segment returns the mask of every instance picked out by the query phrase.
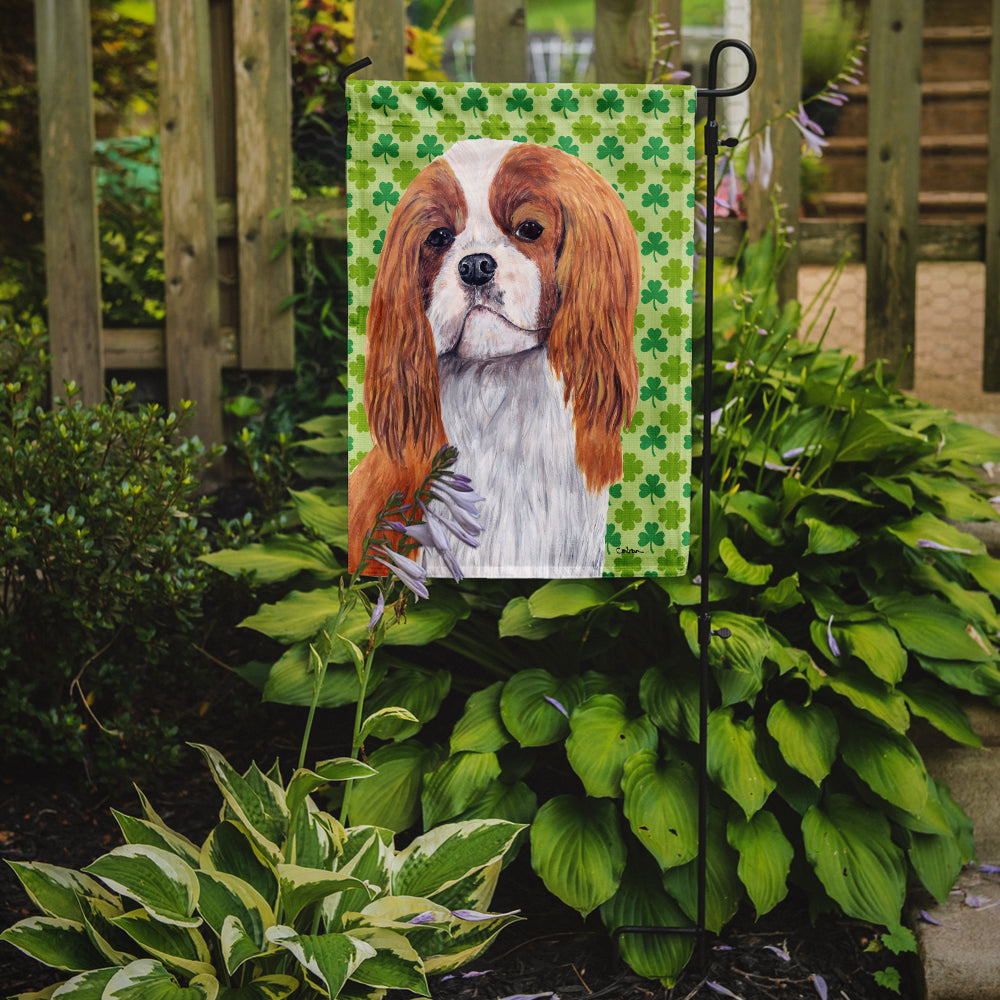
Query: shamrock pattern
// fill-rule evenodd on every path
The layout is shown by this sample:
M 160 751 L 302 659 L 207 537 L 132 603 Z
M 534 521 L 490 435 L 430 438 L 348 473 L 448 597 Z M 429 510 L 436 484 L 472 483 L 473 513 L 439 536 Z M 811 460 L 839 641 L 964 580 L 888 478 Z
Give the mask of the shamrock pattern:
M 686 572 L 690 537 L 691 457 L 691 370 L 694 189 L 694 88 L 676 86 L 388 82 L 348 80 L 348 204 L 349 356 L 347 380 L 350 463 L 352 470 L 372 445 L 363 405 L 365 327 L 376 265 L 392 212 L 416 174 L 458 140 L 484 137 L 550 145 L 576 156 L 606 178 L 620 195 L 637 231 L 643 270 L 635 329 L 635 348 L 639 371 L 639 402 L 631 426 L 623 431 L 623 478 L 610 489 L 604 576 L 676 576 Z

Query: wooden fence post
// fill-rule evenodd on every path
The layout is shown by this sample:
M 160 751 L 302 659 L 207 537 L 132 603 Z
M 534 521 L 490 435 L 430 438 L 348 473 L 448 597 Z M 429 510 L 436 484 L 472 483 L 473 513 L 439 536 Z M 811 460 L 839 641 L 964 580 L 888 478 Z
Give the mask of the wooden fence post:
M 366 56 L 372 59 L 372 65 L 354 74 L 360 78 L 402 81 L 406 79 L 405 56 L 406 0 L 381 0 L 377 3 L 367 0 L 355 4 L 355 58 L 359 59 Z
M 240 364 L 243 369 L 294 369 L 294 317 L 290 308 L 282 305 L 293 292 L 290 216 L 292 159 L 291 138 L 290 8 L 287 0 L 244 0 L 233 5 L 234 62 L 236 91 L 237 223 L 240 298 L 239 327 Z M 275 248 L 284 243 L 284 248 L 275 256 Z
M 750 132 L 756 131 L 768 121 L 797 106 L 801 98 L 801 63 L 802 7 L 800 0 L 759 0 L 751 6 L 751 42 L 754 48 L 759 69 L 756 82 L 749 92 Z M 778 119 L 770 131 L 775 165 L 766 190 L 755 180 L 747 195 L 748 234 L 751 241 L 761 238 L 775 219 L 773 203 L 779 203 L 779 225 L 793 229 L 792 245 L 776 281 L 780 301 L 795 299 L 798 293 L 799 244 L 800 166 L 802 138 L 797 128 L 788 119 Z
M 50 352 L 52 356 L 51 384 L 53 395 L 62 395 L 64 381 L 75 381 L 81 390 L 80 399 L 87 406 L 101 401 L 105 392 L 101 327 L 100 275 L 96 185 L 94 162 L 93 84 L 89 0 L 35 0 L 42 167 L 44 184 L 44 220 Z
M 983 366 L 983 390 L 990 392 L 1000 391 L 1000 0 L 993 0 L 992 13 L 991 70 L 990 95 L 986 232 L 985 249 L 986 271 L 985 316 Z
M 166 281 L 166 349 L 168 396 L 171 405 L 185 399 L 198 402 L 191 430 L 204 441 L 218 444 L 223 438 L 220 383 L 218 266 L 209 17 L 207 0 L 158 0 L 156 25 L 159 83 L 162 192 L 164 223 L 164 265 Z
M 880 358 L 900 369 L 900 388 L 912 388 L 915 368 L 916 272 L 918 245 L 919 182 L 923 0 L 871 0 L 870 23 L 866 238 L 866 312 L 865 357 L 868 362 Z
M 594 59 L 597 84 L 645 83 L 648 75 L 652 40 L 650 30 L 651 0 L 595 0 Z
M 475 63 L 474 72 L 477 80 L 487 82 L 520 82 L 526 80 L 527 58 L 527 45 L 525 19 L 525 0 L 475 0 L 474 12 Z

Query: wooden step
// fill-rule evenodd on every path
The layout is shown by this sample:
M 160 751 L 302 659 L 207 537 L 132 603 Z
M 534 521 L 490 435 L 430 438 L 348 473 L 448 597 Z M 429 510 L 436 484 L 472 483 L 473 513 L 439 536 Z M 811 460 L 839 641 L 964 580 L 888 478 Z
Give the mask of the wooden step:
M 955 221 L 981 223 L 985 217 L 986 201 L 986 192 L 928 192 L 919 193 L 919 210 L 921 219 L 930 221 L 944 219 Z M 867 196 L 863 191 L 849 192 L 831 192 L 818 196 L 816 200 L 826 217 L 859 220 L 864 220 L 866 216 Z
M 988 80 L 990 75 L 990 51 L 992 32 L 990 25 L 976 25 L 967 27 L 955 26 L 942 26 L 925 28 L 923 35 L 923 52 L 921 64 L 921 78 L 926 83 L 965 80 Z
M 985 191 L 987 184 L 988 160 L 988 144 L 986 135 L 922 136 L 920 140 L 920 189 L 930 191 Z M 824 152 L 824 159 L 828 162 L 830 184 L 833 191 L 861 191 L 866 187 L 868 142 L 866 137 L 854 136 L 832 136 Z
M 989 80 L 967 81 L 935 81 L 922 84 L 921 135 L 946 135 L 960 130 L 962 134 L 986 133 L 988 129 L 989 99 L 990 89 Z M 864 83 L 846 89 L 849 101 L 842 109 L 836 130 L 836 136 L 867 135 L 869 86 Z

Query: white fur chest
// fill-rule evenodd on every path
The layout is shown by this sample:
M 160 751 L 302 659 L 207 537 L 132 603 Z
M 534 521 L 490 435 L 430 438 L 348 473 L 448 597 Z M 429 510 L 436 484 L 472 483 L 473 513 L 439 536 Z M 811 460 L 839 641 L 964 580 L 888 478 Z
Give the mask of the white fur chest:
M 605 556 L 604 533 L 608 504 L 608 489 L 590 492 L 576 463 L 572 408 L 563 403 L 564 388 L 550 367 L 545 346 L 489 361 L 465 360 L 449 355 L 439 359 L 442 418 L 449 441 L 460 450 L 456 470 L 470 476 L 474 489 L 486 499 L 480 505 L 482 532 L 478 550 L 455 543 L 458 562 L 468 576 L 509 577 L 590 577 L 601 574 Z M 424 553 L 425 564 L 431 576 L 448 575 L 444 565 L 430 553 Z

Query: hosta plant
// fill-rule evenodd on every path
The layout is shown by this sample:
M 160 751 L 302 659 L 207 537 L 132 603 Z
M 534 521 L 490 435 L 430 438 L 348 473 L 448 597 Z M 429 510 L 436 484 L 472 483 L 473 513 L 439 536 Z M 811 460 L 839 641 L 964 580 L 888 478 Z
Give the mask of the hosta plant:
M 516 915 L 487 913 L 502 862 L 522 827 L 499 820 L 446 824 L 397 850 L 391 831 L 373 826 L 346 827 L 316 805 L 311 795 L 329 782 L 369 780 L 374 769 L 352 758 L 340 758 L 297 770 L 286 784 L 275 767 L 266 773 L 254 765 L 241 775 L 216 750 L 201 746 L 224 802 L 220 820 L 200 846 L 167 826 L 141 794 L 142 819 L 115 813 L 126 841 L 79 872 L 42 863 L 10 863 L 40 913 L 8 928 L 0 938 L 68 976 L 58 987 L 33 996 L 89 1000 L 277 1000 L 285 997 L 380 998 L 394 988 L 428 997 L 427 975 L 453 969 L 476 957 Z

